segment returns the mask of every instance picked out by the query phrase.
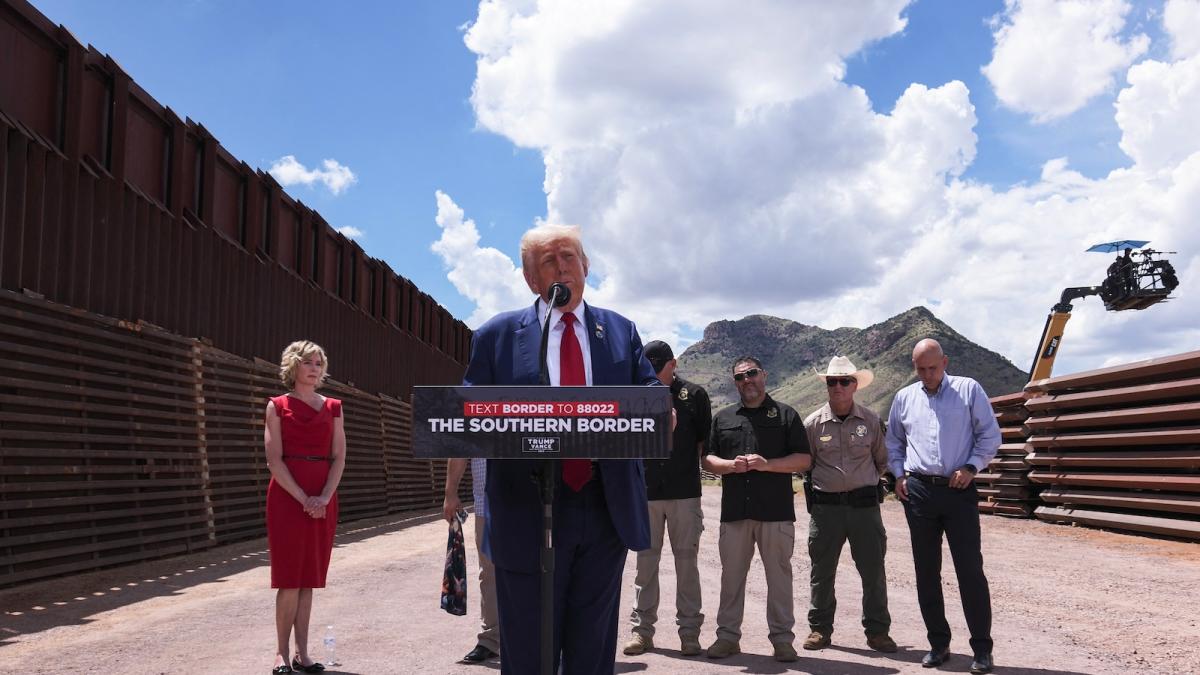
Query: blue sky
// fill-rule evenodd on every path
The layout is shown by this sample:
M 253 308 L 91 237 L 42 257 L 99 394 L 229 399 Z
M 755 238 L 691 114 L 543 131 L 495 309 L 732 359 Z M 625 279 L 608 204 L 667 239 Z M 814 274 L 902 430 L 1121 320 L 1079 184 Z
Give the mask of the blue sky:
M 264 170 L 289 154 L 308 170 L 334 159 L 357 179 L 336 194 L 319 183 L 287 188 L 336 227 L 354 227 L 361 244 L 470 323 L 527 301 L 515 260 L 517 237 L 539 217 L 582 224 L 593 262 L 589 299 L 627 311 L 649 333 L 685 347 L 713 320 L 768 312 L 823 327 L 866 326 L 923 303 L 960 331 L 1023 366 L 1061 287 L 1097 283 L 1108 259 L 1081 251 L 1106 238 L 1141 237 L 1182 253 L 1181 276 L 1196 268 L 1192 177 L 1200 147 L 1175 121 L 1194 119 L 1200 4 L 1197 0 L 1010 0 L 883 0 L 874 4 L 710 1 L 512 2 L 508 0 L 317 3 L 34 0 L 42 13 L 116 59 L 159 102 L 203 124 L 237 157 Z M 1130 318 L 1081 302 L 1058 368 L 1063 372 L 1189 349 L 1199 338 L 1192 299 Z

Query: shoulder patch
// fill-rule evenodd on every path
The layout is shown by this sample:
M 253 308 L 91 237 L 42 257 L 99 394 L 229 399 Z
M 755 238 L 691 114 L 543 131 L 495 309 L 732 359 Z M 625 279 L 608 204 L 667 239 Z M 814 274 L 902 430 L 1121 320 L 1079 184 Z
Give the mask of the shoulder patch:
M 771 418 L 775 418 L 779 416 L 779 412 L 777 407 L 772 407 L 766 412 L 766 417 Z

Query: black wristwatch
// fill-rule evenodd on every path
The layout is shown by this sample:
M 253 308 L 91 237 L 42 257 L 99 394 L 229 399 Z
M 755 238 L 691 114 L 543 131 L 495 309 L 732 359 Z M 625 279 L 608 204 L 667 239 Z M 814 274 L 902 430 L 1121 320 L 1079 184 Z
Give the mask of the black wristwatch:
M 978 471 L 974 465 L 968 463 L 959 468 L 967 471 L 973 475 L 976 475 Z

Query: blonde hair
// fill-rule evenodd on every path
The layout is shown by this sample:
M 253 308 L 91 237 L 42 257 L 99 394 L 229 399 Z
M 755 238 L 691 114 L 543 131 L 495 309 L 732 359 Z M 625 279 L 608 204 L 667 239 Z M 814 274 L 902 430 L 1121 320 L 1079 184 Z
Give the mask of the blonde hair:
M 527 270 L 535 268 L 537 263 L 533 258 L 537 250 L 550 243 L 563 240 L 571 241 L 576 247 L 585 266 L 588 264 L 587 257 L 584 251 L 581 236 L 581 228 L 577 225 L 560 225 L 543 223 L 525 232 L 520 241 L 520 255 L 523 268 Z
M 323 364 L 321 383 L 325 380 L 328 375 L 329 362 L 325 352 L 322 347 L 315 343 L 307 340 L 299 340 L 288 345 L 282 352 L 280 366 L 280 379 L 289 391 L 295 388 L 295 376 L 298 366 L 307 358 L 315 354 L 320 356 Z

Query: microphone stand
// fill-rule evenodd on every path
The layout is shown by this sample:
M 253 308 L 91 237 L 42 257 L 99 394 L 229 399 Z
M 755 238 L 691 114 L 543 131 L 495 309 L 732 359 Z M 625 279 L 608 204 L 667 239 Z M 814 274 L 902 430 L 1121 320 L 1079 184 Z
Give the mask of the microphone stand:
M 558 480 L 561 472 L 559 459 L 543 459 L 540 466 L 535 472 L 534 480 L 539 484 L 542 507 L 542 533 L 540 545 L 540 617 L 541 675 L 554 675 L 554 598 L 555 554 L 553 540 L 553 507 Z M 570 300 L 570 289 L 559 283 L 551 284 L 546 317 L 543 324 L 540 348 L 540 362 L 539 385 L 550 386 L 547 356 L 550 321 L 553 308 L 564 305 Z

